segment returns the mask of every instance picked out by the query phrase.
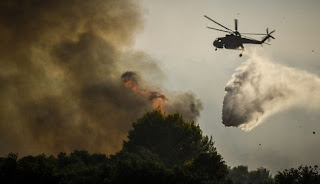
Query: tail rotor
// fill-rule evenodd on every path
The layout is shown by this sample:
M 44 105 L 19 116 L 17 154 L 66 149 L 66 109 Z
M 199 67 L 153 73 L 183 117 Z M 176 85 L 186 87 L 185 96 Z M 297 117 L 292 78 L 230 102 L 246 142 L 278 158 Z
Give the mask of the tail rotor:
M 275 30 L 274 30 L 269 33 L 269 31 L 267 27 L 266 31 L 268 39 L 269 42 L 270 40 L 270 38 L 275 39 L 271 34 L 275 32 Z

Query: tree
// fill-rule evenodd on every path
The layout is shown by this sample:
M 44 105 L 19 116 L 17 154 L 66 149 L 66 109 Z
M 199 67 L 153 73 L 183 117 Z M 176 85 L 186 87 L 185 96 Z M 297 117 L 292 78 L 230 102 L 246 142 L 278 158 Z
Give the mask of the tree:
M 133 123 L 133 129 L 129 132 L 128 141 L 125 141 L 123 149 L 133 153 L 137 147 L 144 147 L 148 149 L 159 156 L 160 158 L 166 165 L 171 167 L 176 165 L 180 165 L 189 160 L 194 158 L 201 153 L 206 152 L 215 151 L 212 140 L 205 136 L 203 136 L 200 127 L 193 122 L 185 122 L 180 114 L 176 114 L 165 116 L 159 111 L 153 111 L 145 114 L 144 116 Z
M 44 183 L 57 183 L 58 181 L 58 177 L 56 171 L 56 159 L 52 156 L 47 157 L 43 154 L 36 156 L 27 156 L 22 158 L 18 161 L 17 170 L 17 177 L 20 181 L 21 182 Z
M 275 183 L 278 184 L 319 184 L 320 182 L 320 180 L 319 169 L 317 165 L 313 167 L 309 166 L 304 166 L 300 165 L 296 170 L 295 168 L 287 169 L 281 172 L 278 172 L 275 177 Z
M 262 167 L 255 170 L 249 172 L 247 166 L 246 166 L 241 165 L 230 169 L 228 178 L 229 177 L 234 183 L 235 184 L 271 184 L 273 183 L 273 179 L 270 173 L 270 171 Z
M 17 172 L 17 162 L 18 154 L 10 153 L 9 153 L 7 157 L 1 158 L 0 159 L 0 183 L 15 183 L 16 179 L 15 177 Z
M 193 173 L 193 174 L 197 181 L 202 181 L 199 183 L 219 182 L 226 181 L 227 167 L 224 163 L 221 156 L 215 152 L 210 152 L 206 153 L 202 153 L 197 156 L 192 162 L 189 167 L 188 167 L 191 173 Z
M 61 183 L 66 183 L 70 184 L 75 183 L 75 184 L 88 183 L 103 183 L 105 178 L 109 175 L 109 165 L 110 167 L 109 159 L 105 155 L 101 154 L 90 154 L 86 151 L 76 150 L 69 155 L 62 153 L 58 154 L 57 165 L 58 175 Z
M 110 173 L 108 177 L 105 180 L 106 183 L 114 184 L 129 183 L 141 183 L 139 184 L 150 183 L 158 184 L 165 183 L 170 183 L 173 177 L 173 173 L 172 170 L 166 167 L 156 154 L 153 153 L 149 150 L 143 147 L 137 147 L 134 153 L 125 151 L 124 150 L 110 157 L 111 164 L 111 168 L 109 169 Z
M 265 168 L 260 167 L 260 168 L 256 169 L 258 170 L 254 170 L 250 172 L 249 173 L 249 182 L 247 183 L 252 184 L 271 184 L 273 183 L 273 179 L 270 173 L 270 171 Z
M 175 179 L 184 183 L 190 182 L 191 183 L 220 182 L 224 181 L 227 175 L 227 167 L 221 156 L 217 152 L 212 139 L 207 136 L 203 136 L 200 127 L 193 122 L 185 122 L 180 114 L 176 114 L 165 116 L 159 111 L 153 111 L 147 113 L 142 117 L 133 123 L 133 128 L 128 135 L 128 140 L 124 142 L 123 151 L 130 153 L 137 153 L 142 147 L 148 150 L 152 153 L 158 156 L 161 162 L 170 169 L 173 169 Z
M 249 167 L 241 165 L 236 167 L 235 167 L 229 170 L 229 174 L 228 176 L 234 183 L 235 184 L 246 184 L 249 179 L 249 175 L 248 168 Z

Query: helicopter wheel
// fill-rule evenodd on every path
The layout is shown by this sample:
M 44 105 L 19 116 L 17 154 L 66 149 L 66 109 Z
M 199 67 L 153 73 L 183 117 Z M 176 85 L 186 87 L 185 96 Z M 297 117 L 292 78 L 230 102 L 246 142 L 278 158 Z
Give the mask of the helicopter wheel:
M 215 48 L 215 51 L 217 51 L 217 48 Z
M 238 55 L 240 56 L 238 57 L 242 57 L 242 53 Z

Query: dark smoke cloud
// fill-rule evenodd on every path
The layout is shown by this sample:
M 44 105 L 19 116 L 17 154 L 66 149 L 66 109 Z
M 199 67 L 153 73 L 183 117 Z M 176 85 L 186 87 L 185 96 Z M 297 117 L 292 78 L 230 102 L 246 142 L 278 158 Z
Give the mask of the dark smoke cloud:
M 2 0 L 0 6 L 0 154 L 6 154 L 12 151 L 20 154 L 57 153 L 61 151 L 69 152 L 75 149 L 84 149 L 94 152 L 113 153 L 121 148 L 122 141 L 131 127 L 131 122 L 140 116 L 147 110 L 152 109 L 148 99 L 136 95 L 124 87 L 120 77 L 122 73 L 130 67 L 138 71 L 146 71 L 146 77 L 152 72 L 151 78 L 162 76 L 161 72 L 152 59 L 142 52 L 124 52 L 133 42 L 136 33 L 141 29 L 142 23 L 138 1 L 120 0 L 67 1 L 61 0 Z
M 319 110 L 319 104 L 320 100 L 319 96 L 320 88 L 320 79 L 314 75 L 300 70 L 279 65 L 271 62 L 254 54 L 252 54 L 249 59 L 238 68 L 225 88 L 226 94 L 224 98 L 223 105 L 222 119 L 224 125 L 239 127 L 244 130 L 248 131 L 260 124 L 263 120 L 272 114 L 294 106 L 301 106 L 306 108 Z
M 0 72 L 1 90 L 0 94 L 1 104 L 0 113 L 1 119 L 0 130 L 1 148 L 0 152 L 4 154 L 10 151 L 18 152 L 22 154 L 42 153 L 56 153 L 60 151 L 71 151 L 75 149 L 86 149 L 97 152 L 112 153 L 120 149 L 122 141 L 130 128 L 130 122 L 142 114 L 148 106 L 147 101 L 142 98 L 134 97 L 121 83 L 119 79 L 121 73 L 117 66 L 117 58 L 122 54 L 121 49 L 131 44 L 135 34 L 141 27 L 141 20 L 139 6 L 135 1 L 116 0 L 72 1 L 52 0 L 45 1 L 39 0 L 28 0 L 23 1 L 0 1 L 0 40 L 1 66 Z

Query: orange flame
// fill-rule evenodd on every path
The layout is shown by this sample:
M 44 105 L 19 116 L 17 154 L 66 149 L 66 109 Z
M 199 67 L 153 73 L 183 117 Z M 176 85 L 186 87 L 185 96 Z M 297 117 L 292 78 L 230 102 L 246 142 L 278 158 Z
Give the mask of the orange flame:
M 140 89 L 140 88 L 137 81 L 135 77 L 136 74 L 132 72 L 127 72 L 122 75 L 122 79 L 124 82 L 125 87 L 130 88 L 133 92 L 137 94 L 145 97 L 152 102 L 152 107 L 155 109 L 159 110 L 164 114 L 163 106 L 165 101 L 168 100 L 164 95 L 160 93 L 155 91 L 151 91 L 143 89 Z
M 166 100 L 169 100 L 166 97 L 158 92 L 149 92 L 149 98 L 152 102 L 153 108 L 161 111 L 162 113 L 163 111 L 163 105 Z
M 138 86 L 135 84 L 136 83 L 130 80 L 126 80 L 128 81 L 124 82 L 125 87 L 129 88 L 134 92 L 138 94 L 140 94 L 141 93 Z

